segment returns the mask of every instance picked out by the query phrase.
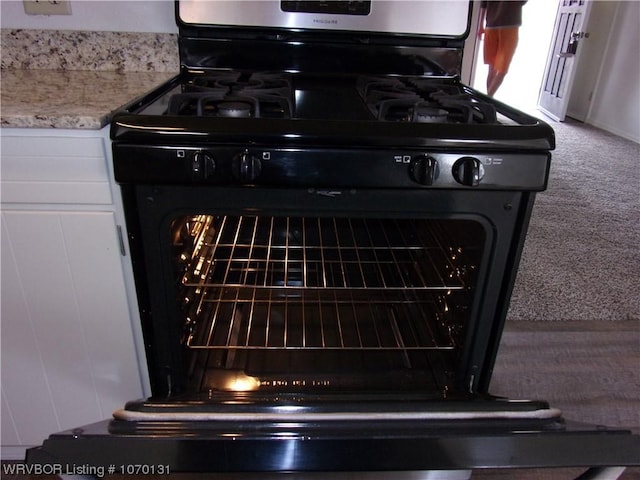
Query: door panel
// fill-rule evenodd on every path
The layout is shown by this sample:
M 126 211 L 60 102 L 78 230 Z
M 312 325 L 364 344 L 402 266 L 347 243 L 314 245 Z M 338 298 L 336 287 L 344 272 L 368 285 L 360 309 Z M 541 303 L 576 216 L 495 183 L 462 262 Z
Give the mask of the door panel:
M 121 427 L 122 422 L 105 421 L 53 435 L 40 447 L 28 451 L 27 464 L 49 463 L 90 466 L 105 468 L 109 465 L 140 465 L 166 472 L 224 472 L 377 471 L 492 468 L 526 468 L 580 466 L 588 467 L 637 465 L 640 437 L 623 431 L 559 421 L 543 426 L 517 421 L 390 421 L 382 419 L 375 422 L 336 421 L 328 422 L 296 422 L 294 417 L 292 421 L 257 425 L 249 431 L 238 431 L 242 424 L 235 422 L 139 422 L 136 431 Z
M 589 35 L 581 30 L 586 23 L 592 4 L 586 0 L 561 0 L 559 5 L 554 28 L 554 33 L 546 65 L 538 103 L 539 108 L 556 120 L 562 121 L 566 114 L 575 75 L 575 65 L 582 49 L 580 45 Z
M 574 83 L 571 93 L 567 113 L 572 118 L 583 122 L 587 120 L 599 75 L 602 69 L 608 38 L 610 34 L 613 20 L 618 7 L 618 2 L 597 1 L 593 2 L 589 17 L 589 22 L 585 27 L 589 34 L 588 40 L 581 43 L 581 61 L 576 64 L 575 76 L 580 80 Z
M 16 236 L 19 226 L 15 223 L 12 212 L 2 212 L 2 253 L 1 326 L 2 381 L 3 407 L 2 411 L 3 429 L 3 445 L 33 445 L 40 441 L 43 435 L 61 428 L 48 383 L 46 370 L 54 365 L 47 365 L 46 353 L 38 347 L 36 305 L 30 305 L 30 294 L 36 293 L 27 283 L 21 271 L 28 276 L 30 269 L 20 263 L 20 253 L 15 250 L 28 249 Z M 6 422 L 9 416 L 16 432 L 15 438 L 6 438 L 5 431 L 10 424 Z
M 125 399 L 142 394 L 122 277 L 119 246 L 113 212 L 82 212 L 3 210 L 2 217 L 2 391 L 19 437 L 11 440 L 23 445 L 35 445 L 52 432 L 110 415 Z

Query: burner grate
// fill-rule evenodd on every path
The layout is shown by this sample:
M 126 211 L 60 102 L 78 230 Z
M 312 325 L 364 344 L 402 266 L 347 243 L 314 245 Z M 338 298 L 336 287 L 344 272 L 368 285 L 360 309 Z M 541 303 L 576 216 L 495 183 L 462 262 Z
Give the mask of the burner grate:
M 378 121 L 425 123 L 444 123 L 489 124 L 497 123 L 497 116 L 495 106 L 475 98 L 458 86 L 432 79 L 410 79 L 363 77 L 358 81 L 358 91 L 370 110 Z
M 167 115 L 190 116 L 200 116 L 234 118 L 291 118 L 293 114 L 292 92 L 289 80 L 285 76 L 278 74 L 245 74 L 229 72 L 222 72 L 195 77 L 183 86 L 183 93 L 175 94 L 170 98 L 167 110 Z

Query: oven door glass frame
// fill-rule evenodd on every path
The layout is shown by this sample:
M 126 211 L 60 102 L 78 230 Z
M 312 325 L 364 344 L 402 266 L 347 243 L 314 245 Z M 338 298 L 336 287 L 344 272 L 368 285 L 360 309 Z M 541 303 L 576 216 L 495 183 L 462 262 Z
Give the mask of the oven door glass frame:
M 175 320 L 182 316 L 181 307 L 174 299 L 178 297 L 176 271 L 170 260 L 176 254 L 169 231 L 175 219 L 183 215 L 203 214 L 240 216 L 313 217 L 332 219 L 397 219 L 472 220 L 482 226 L 485 238 L 485 246 L 476 272 L 477 284 L 469 315 L 472 320 L 465 327 L 463 345 L 455 375 L 454 390 L 459 392 L 486 393 L 513 282 L 517 263 L 533 200 L 533 194 L 511 191 L 477 192 L 466 190 L 451 191 L 338 189 L 329 194 L 312 189 L 284 189 L 241 187 L 198 187 L 138 185 L 123 187 L 129 214 L 127 219 L 135 271 L 153 395 L 184 393 L 186 381 L 184 377 L 184 349 L 180 341 L 184 334 L 183 322 Z

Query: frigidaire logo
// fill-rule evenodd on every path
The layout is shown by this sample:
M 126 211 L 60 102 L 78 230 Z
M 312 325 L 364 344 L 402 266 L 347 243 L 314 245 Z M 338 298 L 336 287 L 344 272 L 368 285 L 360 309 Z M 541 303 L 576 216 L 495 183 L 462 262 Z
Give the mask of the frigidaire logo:
M 328 24 L 338 24 L 338 21 L 334 19 L 313 19 L 313 23 Z

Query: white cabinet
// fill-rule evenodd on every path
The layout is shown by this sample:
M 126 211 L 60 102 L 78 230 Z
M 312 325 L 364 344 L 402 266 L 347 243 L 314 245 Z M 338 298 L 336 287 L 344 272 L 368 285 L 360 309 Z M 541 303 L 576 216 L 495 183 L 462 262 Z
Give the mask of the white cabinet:
M 1 313 L 0 322 L 2 411 L 2 458 L 6 459 L 23 455 L 24 447 L 39 444 L 51 433 L 107 418 L 126 401 L 143 396 L 146 381 L 139 368 L 145 354 L 136 350 L 139 327 L 133 301 L 127 253 L 119 232 L 123 222 L 118 196 L 110 177 L 107 131 L 70 131 L 6 129 L 2 132 L 1 197 L 2 202 L 1 245 Z

